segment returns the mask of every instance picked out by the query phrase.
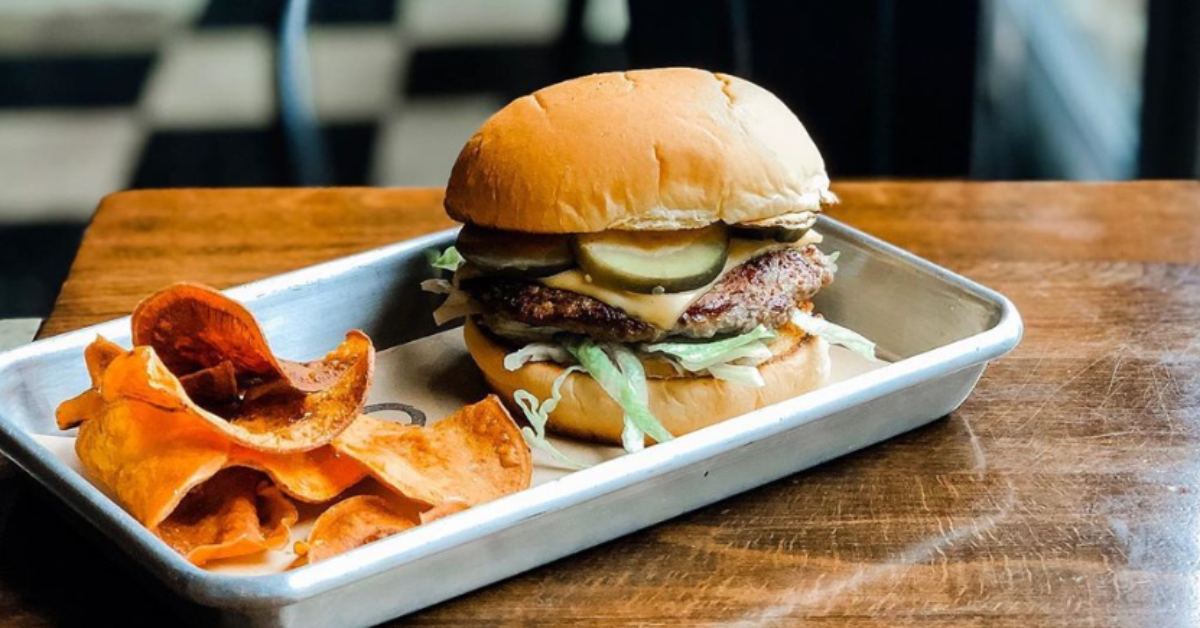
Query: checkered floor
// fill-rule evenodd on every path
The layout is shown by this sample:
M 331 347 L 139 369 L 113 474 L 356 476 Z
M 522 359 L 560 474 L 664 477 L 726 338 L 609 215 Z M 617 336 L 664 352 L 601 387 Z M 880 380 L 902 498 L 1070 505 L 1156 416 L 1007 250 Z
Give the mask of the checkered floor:
M 273 64 L 280 0 L 6 0 L 0 7 L 0 317 L 46 314 L 85 222 L 98 199 L 111 191 L 134 187 L 296 185 L 279 122 Z M 313 0 L 309 39 L 315 101 L 335 185 L 442 185 L 461 144 L 491 112 L 529 89 L 584 71 L 625 67 L 622 39 L 627 26 L 624 0 L 590 0 L 584 4 L 582 21 L 586 50 L 574 67 L 565 67 L 557 49 L 568 15 L 568 0 Z

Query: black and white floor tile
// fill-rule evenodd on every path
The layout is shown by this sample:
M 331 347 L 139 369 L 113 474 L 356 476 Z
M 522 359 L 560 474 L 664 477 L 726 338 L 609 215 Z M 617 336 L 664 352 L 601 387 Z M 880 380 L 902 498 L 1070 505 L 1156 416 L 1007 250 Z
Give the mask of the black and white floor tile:
M 46 314 L 87 219 L 99 198 L 113 191 L 135 187 L 297 185 L 280 125 L 274 63 L 280 0 L 11 0 L 0 4 L 0 318 Z M 308 38 L 314 102 L 326 147 L 332 183 L 362 185 L 442 185 L 460 146 L 484 119 L 514 96 L 580 71 L 579 65 L 565 68 L 557 47 L 568 19 L 568 0 L 313 0 Z M 625 0 L 589 0 L 584 5 L 583 24 L 586 70 L 624 67 Z

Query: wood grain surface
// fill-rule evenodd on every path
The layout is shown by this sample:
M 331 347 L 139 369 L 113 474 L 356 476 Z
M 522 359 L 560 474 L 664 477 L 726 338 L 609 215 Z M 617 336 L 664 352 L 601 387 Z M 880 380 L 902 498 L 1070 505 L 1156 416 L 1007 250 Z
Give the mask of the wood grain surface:
M 1016 303 L 1026 322 L 1026 336 L 1017 351 L 990 366 L 974 393 L 954 415 L 912 433 L 448 602 L 406 619 L 414 624 L 607 625 L 630 622 L 699 625 L 813 624 L 870 626 L 1193 625 L 1200 623 L 1200 186 L 1193 182 L 1104 184 L 859 182 L 835 186 L 844 201 L 831 215 L 1003 292 Z M 107 198 L 93 220 L 43 336 L 127 313 L 141 296 L 175 279 L 192 279 L 224 287 L 447 226 L 436 190 L 325 189 L 133 192 Z M 0 544 L 0 620 L 19 623 L 151 618 L 166 608 L 95 542 L 65 523 L 39 491 L 25 484 L 10 509 Z M 46 556 L 34 548 L 51 540 L 60 548 Z

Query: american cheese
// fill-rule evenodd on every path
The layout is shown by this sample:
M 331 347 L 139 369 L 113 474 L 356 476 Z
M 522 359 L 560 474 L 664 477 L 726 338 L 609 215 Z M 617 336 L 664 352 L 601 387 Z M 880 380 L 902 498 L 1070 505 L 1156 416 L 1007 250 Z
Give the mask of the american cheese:
M 822 237 L 811 229 L 805 236 L 795 243 L 781 243 L 770 241 L 739 239 L 731 239 L 727 260 L 721 274 L 706 286 L 685 292 L 665 294 L 643 294 L 607 287 L 591 282 L 582 270 L 575 268 L 538 280 L 544 284 L 551 287 L 580 293 L 622 310 L 631 316 L 664 330 L 671 329 L 688 308 L 733 268 L 764 252 L 789 247 L 798 247 L 821 242 Z

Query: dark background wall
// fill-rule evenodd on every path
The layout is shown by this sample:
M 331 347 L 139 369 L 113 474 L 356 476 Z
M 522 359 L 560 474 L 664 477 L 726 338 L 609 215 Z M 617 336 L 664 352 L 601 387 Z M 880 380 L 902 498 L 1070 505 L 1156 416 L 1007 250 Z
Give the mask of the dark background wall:
M 479 123 L 513 97 L 558 80 L 595 71 L 689 64 L 743 75 L 773 90 L 799 114 L 822 149 L 834 180 L 866 176 L 1100 179 L 1196 175 L 1198 3 L 1182 0 L 959 0 L 954 2 L 703 0 L 314 0 L 308 29 L 317 116 L 313 121 L 323 175 L 316 181 L 297 167 L 302 160 L 281 121 L 281 94 L 275 80 L 279 21 L 286 3 L 279 0 L 49 0 L 0 5 L 0 317 L 44 315 L 48 311 L 92 207 L 107 192 L 133 187 L 332 184 L 441 185 L 459 147 Z

